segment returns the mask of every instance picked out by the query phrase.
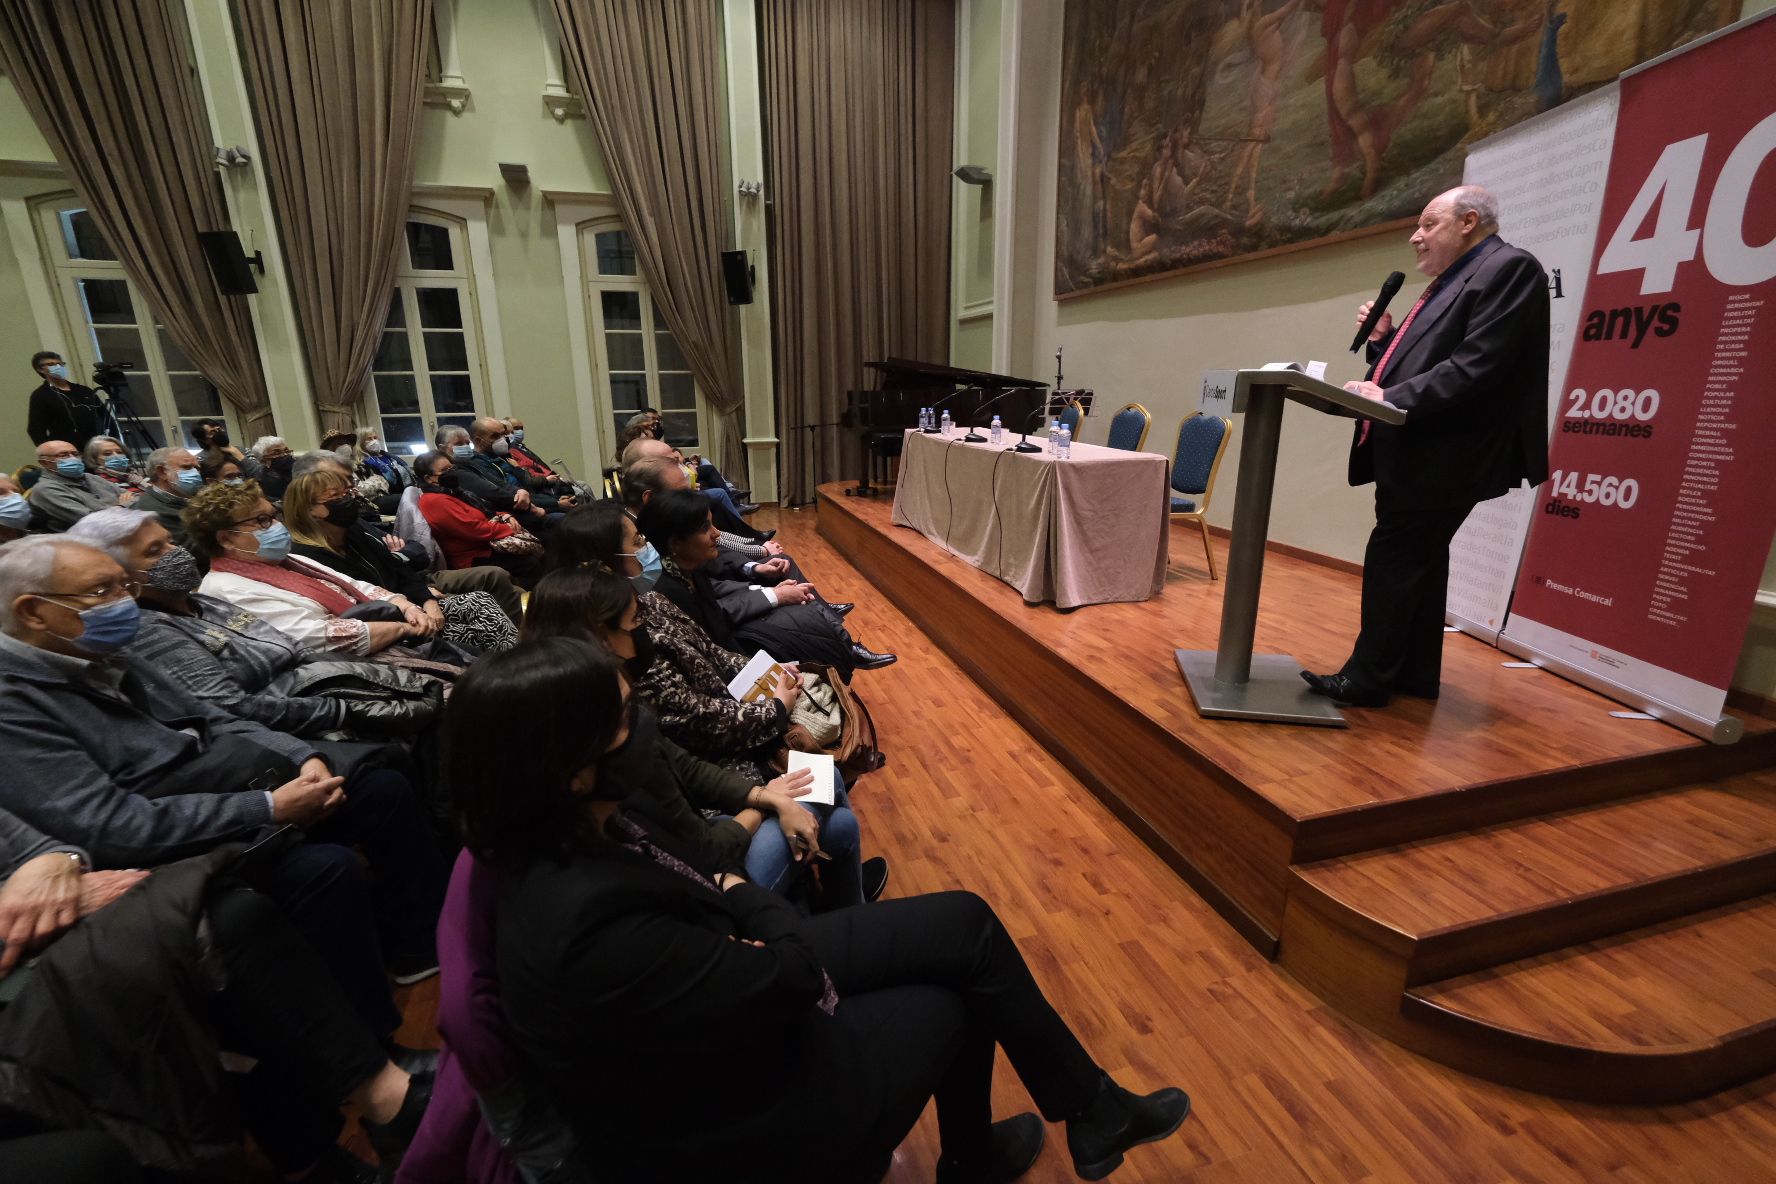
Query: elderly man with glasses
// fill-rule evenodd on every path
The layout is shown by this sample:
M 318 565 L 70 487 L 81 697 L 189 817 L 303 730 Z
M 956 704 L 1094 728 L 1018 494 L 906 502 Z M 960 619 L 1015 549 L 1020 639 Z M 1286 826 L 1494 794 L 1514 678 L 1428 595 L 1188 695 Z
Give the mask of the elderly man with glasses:
M 44 474 L 33 490 L 31 500 L 42 515 L 49 530 L 61 532 L 89 513 L 118 504 L 120 496 L 118 487 L 88 470 L 79 450 L 70 442 L 62 440 L 47 440 L 37 450 L 37 464 Z
M 175 541 L 183 545 L 187 538 L 181 515 L 192 497 L 204 486 L 199 460 L 191 451 L 182 447 L 165 447 L 150 453 L 144 466 L 150 486 L 133 504 L 132 508 L 154 513 L 173 536 Z

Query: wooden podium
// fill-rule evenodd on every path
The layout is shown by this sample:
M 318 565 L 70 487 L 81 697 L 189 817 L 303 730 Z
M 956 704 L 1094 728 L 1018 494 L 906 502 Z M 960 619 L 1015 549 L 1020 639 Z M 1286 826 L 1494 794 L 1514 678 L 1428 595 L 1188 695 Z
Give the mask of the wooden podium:
M 1329 415 L 1400 425 L 1407 419 L 1403 410 L 1336 387 L 1292 368 L 1204 371 L 1201 404 L 1204 414 L 1243 413 L 1245 418 L 1217 651 L 1175 650 L 1175 657 L 1200 713 L 1206 717 L 1327 726 L 1346 726 L 1343 716 L 1331 699 L 1312 693 L 1300 677 L 1301 665 L 1291 655 L 1252 654 L 1284 402 L 1292 400 Z

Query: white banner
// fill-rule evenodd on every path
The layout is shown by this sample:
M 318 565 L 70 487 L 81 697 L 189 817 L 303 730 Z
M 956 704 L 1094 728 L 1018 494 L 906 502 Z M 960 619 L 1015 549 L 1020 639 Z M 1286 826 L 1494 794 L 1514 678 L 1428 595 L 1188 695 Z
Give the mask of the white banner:
M 1619 90 L 1614 83 L 1471 146 L 1467 156 L 1463 180 L 1487 187 L 1500 201 L 1502 239 L 1535 255 L 1551 278 L 1551 328 L 1549 366 L 1549 424 L 1558 419 L 1559 400 L 1581 315 L 1614 136 Z M 1523 487 L 1476 507 L 1453 540 L 1446 610 L 1449 623 L 1494 644 L 1503 625 L 1536 501 L 1531 490 Z

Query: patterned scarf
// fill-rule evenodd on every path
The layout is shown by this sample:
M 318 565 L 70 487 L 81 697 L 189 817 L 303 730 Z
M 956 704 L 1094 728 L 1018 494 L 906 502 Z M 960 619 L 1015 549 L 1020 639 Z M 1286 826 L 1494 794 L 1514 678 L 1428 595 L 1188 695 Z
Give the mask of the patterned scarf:
M 356 604 L 369 602 L 373 598 L 367 597 L 343 578 L 319 565 L 294 557 L 277 565 L 237 560 L 227 556 L 211 560 L 211 570 L 236 575 L 270 585 L 313 601 L 333 616 L 338 616 Z

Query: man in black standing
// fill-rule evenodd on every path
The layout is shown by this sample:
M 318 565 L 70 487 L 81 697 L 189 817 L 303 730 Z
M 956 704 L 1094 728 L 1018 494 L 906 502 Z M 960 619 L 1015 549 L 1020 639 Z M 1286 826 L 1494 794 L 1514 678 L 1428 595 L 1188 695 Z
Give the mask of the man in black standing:
M 1349 459 L 1350 484 L 1376 484 L 1376 522 L 1365 552 L 1360 633 L 1351 656 L 1336 674 L 1302 673 L 1312 690 L 1349 706 L 1384 707 L 1393 693 L 1432 699 L 1438 697 L 1450 542 L 1475 504 L 1504 494 L 1526 479 L 1533 487 L 1548 476 L 1549 298 L 1546 273 L 1532 255 L 1499 239 L 1497 199 L 1480 186 L 1463 186 L 1441 194 L 1427 205 L 1411 238 L 1419 270 L 1433 281 L 1397 328 L 1385 313 L 1368 341 L 1369 376 L 1345 388 L 1407 411 L 1403 426 L 1359 420 Z M 1368 302 L 1357 311 L 1359 326 L 1370 311 Z
M 93 389 L 71 382 L 69 369 L 59 354 L 52 351 L 40 351 L 32 357 L 32 368 L 43 381 L 29 397 L 27 432 L 33 444 L 39 446 L 50 440 L 66 440 L 79 452 L 93 436 L 102 434 L 104 413 L 102 404 Z

